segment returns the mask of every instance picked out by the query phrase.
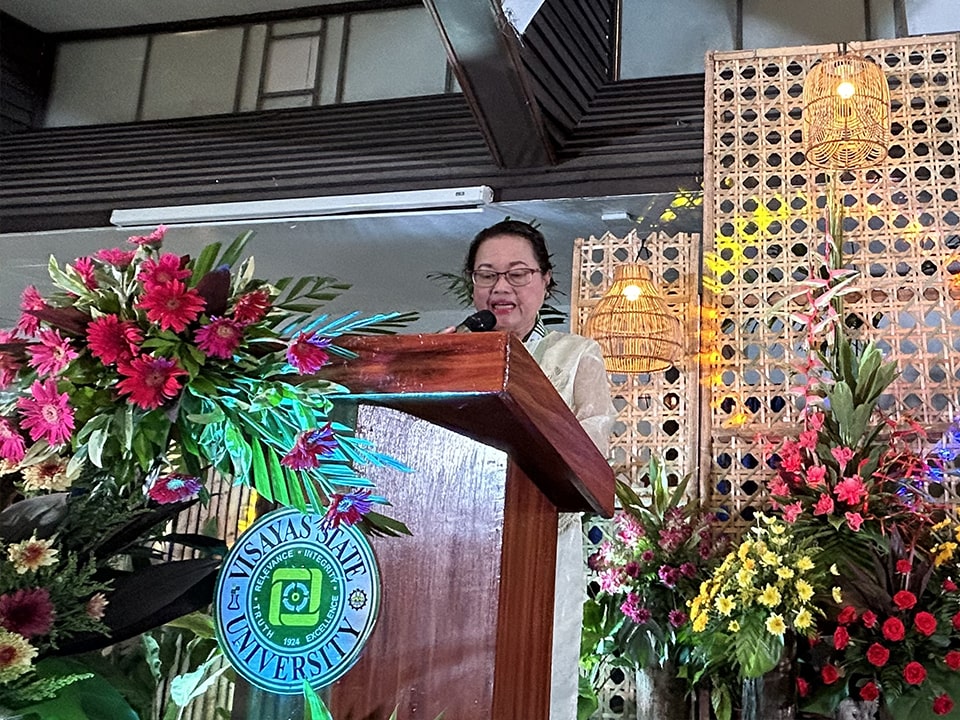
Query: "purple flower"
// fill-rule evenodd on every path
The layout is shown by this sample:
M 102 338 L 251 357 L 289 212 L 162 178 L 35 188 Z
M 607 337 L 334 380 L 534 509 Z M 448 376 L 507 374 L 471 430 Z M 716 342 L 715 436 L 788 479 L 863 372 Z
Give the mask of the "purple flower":
M 658 571 L 658 575 L 661 581 L 666 587 L 671 588 L 675 587 L 679 579 L 680 575 L 679 569 L 668 565 L 662 565 Z
M 330 502 L 322 523 L 326 527 L 338 527 L 341 523 L 351 526 L 360 521 L 365 515 L 371 511 L 374 502 L 381 502 L 382 498 L 371 496 L 370 490 L 362 489 L 341 494 L 336 492 L 330 496 Z
M 281 464 L 295 470 L 313 469 L 320 466 L 320 457 L 332 455 L 337 446 L 337 440 L 333 432 L 331 425 L 328 421 L 324 426 L 299 433 L 293 448 L 281 459 Z
M 626 564 L 623 570 L 626 575 L 631 578 L 635 578 L 639 577 L 641 570 L 640 566 L 636 561 L 631 561 Z
M 669 611 L 668 617 L 671 627 L 678 628 L 687 622 L 688 618 L 685 612 L 677 609 Z
M 191 499 L 197 496 L 203 485 L 197 478 L 179 473 L 174 473 L 162 478 L 158 478 L 148 490 L 149 497 L 160 504 L 168 504 Z
M 626 597 L 620 608 L 624 615 L 636 623 L 641 625 L 647 623 L 652 616 L 650 610 L 645 607 L 640 607 L 640 597 L 634 593 L 629 592 Z
M 680 567 L 680 572 L 684 577 L 689 578 L 693 578 L 696 574 L 696 569 L 693 564 L 689 562 L 684 562 Z

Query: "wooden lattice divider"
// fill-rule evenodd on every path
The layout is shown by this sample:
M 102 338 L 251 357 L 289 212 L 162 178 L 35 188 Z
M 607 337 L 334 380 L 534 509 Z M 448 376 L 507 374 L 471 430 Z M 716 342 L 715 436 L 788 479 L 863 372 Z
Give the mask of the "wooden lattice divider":
M 857 292 L 844 304 L 844 321 L 850 330 L 877 343 L 903 372 L 885 403 L 888 408 L 909 413 L 934 434 L 930 450 L 955 466 L 958 453 L 954 427 L 960 405 L 960 313 L 957 306 L 960 254 L 957 166 L 960 101 L 957 58 L 958 34 L 850 44 L 850 49 L 876 59 L 884 69 L 891 90 L 893 138 L 889 157 L 874 169 L 829 175 L 807 164 L 803 151 L 801 94 L 805 74 L 823 55 L 837 51 L 835 45 L 707 54 L 704 223 L 707 302 L 713 322 L 702 331 L 705 339 L 716 333 L 716 345 L 705 349 L 702 377 L 709 396 L 700 466 L 702 487 L 711 504 L 729 514 L 731 525 L 743 527 L 762 500 L 763 482 L 771 473 L 771 457 L 783 436 L 797 432 L 798 408 L 790 389 L 796 375 L 792 367 L 805 356 L 803 330 L 771 314 L 774 303 L 807 275 L 824 250 L 824 217 L 829 187 L 845 208 L 845 259 L 861 273 Z M 952 478 L 945 483 L 948 500 L 956 501 Z

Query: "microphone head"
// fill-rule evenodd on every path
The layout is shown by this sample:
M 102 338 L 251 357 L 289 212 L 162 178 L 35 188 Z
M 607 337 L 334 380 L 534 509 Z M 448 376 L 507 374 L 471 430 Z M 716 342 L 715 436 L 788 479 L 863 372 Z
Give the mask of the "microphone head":
M 497 320 L 495 314 L 489 310 L 484 309 L 477 312 L 471 315 L 464 320 L 460 325 L 472 332 L 483 332 L 492 330 L 496 325 Z

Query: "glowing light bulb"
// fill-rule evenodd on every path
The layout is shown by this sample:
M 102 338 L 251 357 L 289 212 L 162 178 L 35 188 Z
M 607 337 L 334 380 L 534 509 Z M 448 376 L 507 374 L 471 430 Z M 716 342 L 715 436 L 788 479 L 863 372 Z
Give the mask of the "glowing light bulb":
M 836 91 L 840 98 L 845 99 L 851 98 L 855 93 L 855 86 L 850 81 L 843 81 L 837 86 Z
M 637 285 L 631 284 L 623 288 L 622 293 L 630 302 L 636 301 L 640 296 L 642 291 Z

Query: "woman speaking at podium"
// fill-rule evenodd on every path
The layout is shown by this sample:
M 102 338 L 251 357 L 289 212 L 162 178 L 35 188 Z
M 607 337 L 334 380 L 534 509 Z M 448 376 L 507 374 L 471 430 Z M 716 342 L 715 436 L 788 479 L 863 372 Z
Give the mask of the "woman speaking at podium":
M 538 312 L 555 287 L 549 253 L 542 233 L 529 223 L 506 220 L 481 230 L 471 242 L 463 269 L 472 282 L 474 304 L 478 311 L 488 310 L 496 317 L 495 330 L 509 332 L 521 340 L 578 420 L 585 431 L 605 456 L 608 450 L 608 436 L 616 414 L 612 402 L 600 347 L 595 341 L 578 335 L 545 330 Z M 578 667 L 585 583 L 580 516 L 577 512 L 560 515 L 557 557 L 551 702 L 550 720 L 575 720 L 577 707 Z

